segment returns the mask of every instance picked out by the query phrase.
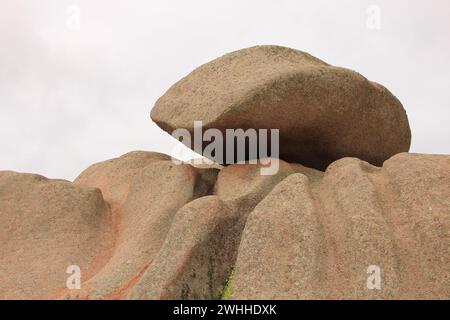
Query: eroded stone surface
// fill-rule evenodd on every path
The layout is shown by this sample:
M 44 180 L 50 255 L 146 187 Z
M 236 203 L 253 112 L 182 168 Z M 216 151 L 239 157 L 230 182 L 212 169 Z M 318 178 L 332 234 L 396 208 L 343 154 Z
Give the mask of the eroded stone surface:
M 123 298 L 137 282 L 156 256 L 160 249 L 170 228 L 174 216 L 178 210 L 193 199 L 206 195 L 212 190 L 218 170 L 214 168 L 196 168 L 187 164 L 174 164 L 167 156 L 155 153 L 134 152 L 114 160 L 101 163 L 90 168 L 77 179 L 77 183 L 90 183 L 100 186 L 117 207 L 117 234 L 114 254 L 108 262 L 97 275 L 84 284 L 82 290 L 78 292 L 68 292 L 67 297 L 74 298 L 106 299 L 113 298 Z
M 392 155 L 409 150 L 411 135 L 406 113 L 401 104 L 386 88 L 365 78 L 356 72 L 343 68 L 332 66 L 304 52 L 279 46 L 257 46 L 232 52 L 199 67 L 171 87 L 156 103 L 151 112 L 152 119 L 164 130 L 171 134 L 175 129 L 184 128 L 193 133 L 194 121 L 202 121 L 204 130 L 214 128 L 223 132 L 227 129 L 280 129 L 280 158 L 290 162 L 297 162 L 307 166 L 323 170 L 332 162 L 344 157 L 356 157 L 379 166 Z M 224 146 L 229 142 L 224 134 Z M 215 159 L 222 164 L 226 162 L 222 159 Z
M 68 181 L 48 179 L 39 175 L 0 171 L 0 299 L 33 299 L 42 298 L 49 299 L 58 297 L 66 287 L 66 280 L 70 275 L 65 272 L 69 266 L 76 265 L 80 268 L 82 280 L 86 280 L 93 276 L 110 257 L 114 235 L 110 210 L 105 202 L 99 189 L 74 185 Z
M 331 164 L 325 173 L 299 165 L 281 161 L 278 175 L 260 176 L 260 165 L 201 166 L 196 168 L 188 164 L 175 164 L 162 155 L 132 154 L 92 167 L 73 183 L 27 174 L 0 172 L 1 265 L 0 298 L 123 299 L 198 299 L 221 298 L 227 282 L 233 299 L 450 299 L 450 156 L 398 154 L 378 168 L 356 158 L 345 158 Z M 78 264 L 82 271 L 81 290 L 65 290 L 67 265 Z M 367 290 L 367 268 L 372 265 L 379 266 L 381 271 L 381 290 Z M 109 208 L 115 206 L 115 220 Z M 229 282 L 232 269 L 235 275 Z
M 386 161 L 382 169 L 357 159 L 347 158 L 332 163 L 319 184 L 311 184 L 304 175 L 291 175 L 281 182 L 251 213 L 246 224 L 239 249 L 233 286 L 235 299 L 322 299 L 448 299 L 450 295 L 450 156 L 400 154 Z M 381 290 L 367 290 L 367 268 L 372 265 L 379 266 L 381 271 Z

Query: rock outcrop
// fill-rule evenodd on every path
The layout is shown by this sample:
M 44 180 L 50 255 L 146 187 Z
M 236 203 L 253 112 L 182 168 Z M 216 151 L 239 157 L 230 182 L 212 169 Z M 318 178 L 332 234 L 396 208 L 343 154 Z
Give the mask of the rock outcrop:
M 5 172 L 0 173 L 0 193 L 2 237 L 1 263 L 2 269 L 1 298 L 122 299 L 205 299 L 227 297 L 238 299 L 450 299 L 450 157 L 401 153 L 390 159 L 380 169 L 356 158 L 344 158 L 332 164 L 325 173 L 298 165 L 280 161 L 280 170 L 276 176 L 259 176 L 260 165 L 230 165 L 219 171 L 217 167 L 196 168 L 188 164 L 175 165 L 161 154 L 134 153 L 97 165 L 80 175 L 75 184 L 34 175 Z M 82 274 L 81 290 L 65 290 L 67 266 L 79 264 Z M 381 290 L 369 290 L 367 269 L 371 266 L 379 267 L 381 274 Z M 117 193 L 113 193 L 106 182 L 109 176 L 124 184 L 115 186 Z M 151 160 L 134 168 L 134 174 L 128 170 L 143 157 Z M 117 206 L 114 220 L 109 208 Z M 100 189 L 85 185 L 96 184 Z M 100 190 L 105 193 L 106 203 Z
M 233 282 L 233 298 L 252 299 L 450 299 L 450 156 L 439 156 L 408 154 L 400 154 L 388 160 L 381 169 L 357 159 L 346 158 L 333 163 L 327 170 L 322 180 L 314 184 L 303 174 L 293 174 L 284 179 L 252 212 L 247 221 L 240 244 Z M 369 290 L 367 286 L 368 275 L 367 271 L 370 266 L 380 267 L 381 290 Z
M 115 237 L 110 209 L 105 202 L 99 189 L 75 185 L 67 181 L 48 179 L 39 175 L 0 171 L 0 299 L 50 299 L 59 297 L 66 287 L 66 281 L 70 275 L 66 273 L 69 266 L 76 265 L 82 269 L 82 282 L 95 275 L 110 257 Z
M 384 87 L 368 80 L 356 72 L 343 68 L 332 66 L 304 52 L 279 46 L 257 46 L 230 53 L 201 66 L 172 86 L 156 103 L 151 112 L 152 119 L 164 130 L 171 134 L 175 129 L 184 128 L 193 133 L 195 121 L 202 121 L 204 129 L 214 128 L 223 132 L 227 129 L 280 129 L 280 158 L 290 162 L 297 162 L 306 166 L 323 170 L 332 162 L 344 157 L 356 157 L 378 166 L 395 154 L 409 150 L 411 137 L 407 116 L 400 102 Z M 225 164 L 225 159 L 220 159 L 216 156 L 214 161 Z M 229 144 L 224 133 L 224 145 Z
M 0 299 L 450 299 L 450 155 L 433 155 L 398 153 L 409 149 L 410 133 L 406 114 L 400 102 L 386 89 L 349 70 L 331 66 L 303 52 L 275 46 L 259 46 L 231 53 L 200 67 L 175 85 L 156 103 L 151 116 L 167 132 L 180 127 L 191 131 L 193 120 L 202 120 L 206 129 L 280 129 L 280 159 L 271 159 L 277 170 L 265 175 L 267 162 L 222 165 L 182 163 L 160 153 L 137 151 L 89 167 L 73 182 L 48 179 L 39 175 L 0 171 Z M 71 286 L 73 267 L 79 268 L 80 288 Z
M 187 204 L 177 212 L 166 240 L 155 261 L 146 272 L 128 297 L 132 299 L 191 299 L 220 298 L 223 294 L 225 284 L 233 269 L 237 254 L 242 232 L 248 215 L 255 207 L 272 189 L 276 185 L 286 177 L 297 172 L 305 173 L 314 180 L 321 176 L 321 172 L 298 165 L 292 165 L 280 160 L 280 167 L 277 175 L 267 176 L 260 176 L 260 165 L 231 165 L 222 169 L 218 175 L 212 195 L 198 199 Z
M 118 298 L 126 294 L 152 262 L 163 243 L 176 212 L 187 203 L 208 193 L 213 187 L 208 176 L 217 176 L 218 169 L 198 169 L 186 164 L 176 165 L 165 155 L 154 153 L 134 152 L 114 160 L 94 165 L 76 179 L 77 184 L 95 185 L 105 192 L 107 201 L 112 200 L 118 211 L 116 219 L 118 232 L 113 256 L 97 275 L 88 281 L 80 292 L 75 292 L 75 298 L 88 298 L 95 299 Z M 68 296 L 74 298 L 73 293 Z

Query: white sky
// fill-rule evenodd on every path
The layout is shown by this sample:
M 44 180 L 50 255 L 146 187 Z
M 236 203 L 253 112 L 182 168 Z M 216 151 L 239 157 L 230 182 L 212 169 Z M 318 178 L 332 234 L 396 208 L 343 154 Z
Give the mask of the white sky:
M 306 51 L 332 64 L 350 68 L 388 87 L 402 102 L 408 114 L 413 136 L 412 152 L 450 154 L 450 86 L 450 0 L 413 1 L 409 0 L 271 1 L 153 0 L 149 1 L 75 0 L 0 0 L 0 169 L 39 173 L 52 178 L 73 179 L 90 164 L 118 156 L 131 150 L 146 150 L 170 153 L 175 142 L 150 121 L 149 112 L 155 101 L 171 85 L 199 65 L 230 51 L 259 44 L 278 44 Z M 379 30 L 367 28 L 368 5 L 377 5 L 381 10 Z M 76 23 L 76 9 L 80 9 L 79 30 Z

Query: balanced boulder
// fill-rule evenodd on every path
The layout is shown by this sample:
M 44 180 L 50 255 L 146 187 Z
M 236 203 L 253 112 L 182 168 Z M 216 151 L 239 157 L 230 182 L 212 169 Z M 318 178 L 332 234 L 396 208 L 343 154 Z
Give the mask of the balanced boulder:
M 407 116 L 400 102 L 385 88 L 348 69 L 332 66 L 304 52 L 279 46 L 257 46 L 230 53 L 201 66 L 173 85 L 156 103 L 151 112 L 152 119 L 164 130 L 171 134 L 175 129 L 183 128 L 194 134 L 194 121 L 201 121 L 204 130 L 212 128 L 222 131 L 224 147 L 227 143 L 225 129 L 279 129 L 279 158 L 323 170 L 332 162 L 344 157 L 356 157 L 378 166 L 395 154 L 409 150 L 411 137 Z M 225 163 L 225 156 L 214 156 L 208 156 L 217 162 Z M 203 142 L 203 148 L 209 143 Z

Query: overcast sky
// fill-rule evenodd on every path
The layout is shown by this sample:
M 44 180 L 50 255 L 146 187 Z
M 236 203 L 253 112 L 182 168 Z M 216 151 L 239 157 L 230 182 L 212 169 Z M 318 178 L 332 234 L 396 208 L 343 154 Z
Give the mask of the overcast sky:
M 131 150 L 148 150 L 170 153 L 175 142 L 150 121 L 149 112 L 155 101 L 175 82 L 198 66 L 227 52 L 259 44 L 277 44 L 306 51 L 332 64 L 350 68 L 388 87 L 402 102 L 408 114 L 412 132 L 412 152 L 450 154 L 450 80 L 450 0 L 415 1 L 407 0 L 302 1 L 182 0 L 120 1 L 104 0 L 0 0 L 0 169 L 39 173 L 52 178 L 73 179 L 90 164 L 118 156 Z

